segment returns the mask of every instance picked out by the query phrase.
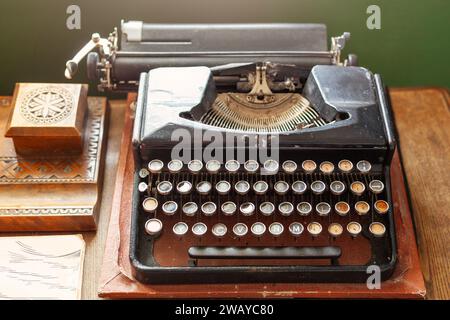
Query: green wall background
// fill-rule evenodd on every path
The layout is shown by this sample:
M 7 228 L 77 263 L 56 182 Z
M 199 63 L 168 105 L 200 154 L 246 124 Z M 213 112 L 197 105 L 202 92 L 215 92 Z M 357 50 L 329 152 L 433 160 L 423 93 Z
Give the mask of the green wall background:
M 450 0 L 413 1 L 409 0 L 343 0 L 339 1 L 325 0 L 186 0 L 182 1 L 168 0 L 34 0 L 0 0 L 0 95 L 10 95 L 16 82 L 66 82 L 63 74 L 65 63 L 89 38 L 92 32 L 108 33 L 124 19 L 159 23 L 244 22 L 306 22 L 327 24 L 329 36 L 338 35 L 345 31 L 352 32 L 352 37 L 345 51 L 356 53 L 359 57 L 360 64 L 382 75 L 386 84 L 390 86 L 439 86 L 450 87 L 449 56 Z M 81 6 L 81 30 L 67 30 L 66 25 L 66 9 L 71 3 Z M 381 30 L 368 30 L 366 26 L 366 9 L 372 3 L 381 7 Z M 87 82 L 83 63 L 75 82 Z M 95 88 L 91 83 L 91 93 L 96 93 Z

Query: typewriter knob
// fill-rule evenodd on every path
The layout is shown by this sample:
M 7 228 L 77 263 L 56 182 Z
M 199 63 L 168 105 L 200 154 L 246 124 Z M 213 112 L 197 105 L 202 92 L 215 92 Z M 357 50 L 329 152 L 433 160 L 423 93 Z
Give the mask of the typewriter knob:
M 350 209 L 349 203 L 342 201 L 335 203 L 335 210 L 337 214 L 341 216 L 345 216 L 349 213 Z
M 160 234 L 162 230 L 163 225 L 160 219 L 153 218 L 148 220 L 147 221 L 145 224 L 145 229 L 146 233 L 152 236 L 156 236 Z
M 277 181 L 274 186 L 274 189 L 277 194 L 282 195 L 286 194 L 288 192 L 289 188 L 289 184 L 287 182 L 283 181 Z
M 385 234 L 386 230 L 386 228 L 382 223 L 378 222 L 372 222 L 369 227 L 369 231 L 376 237 L 381 237 Z
M 303 232 L 304 231 L 304 227 L 301 223 L 297 222 L 294 222 L 289 225 L 289 230 L 291 234 L 292 235 L 296 237 L 300 236 Z
M 217 207 L 215 203 L 213 202 L 205 202 L 201 207 L 201 209 L 202 213 L 206 216 L 211 216 L 215 214 L 217 209 Z
M 171 173 L 176 173 L 180 172 L 183 167 L 183 162 L 177 159 L 173 159 L 175 160 L 171 160 L 168 164 L 168 168 Z
M 338 166 L 339 169 L 344 173 L 348 173 L 352 171 L 353 169 L 353 163 L 349 160 L 344 159 L 344 160 L 339 161 Z
M 212 230 L 213 235 L 217 237 L 224 237 L 227 232 L 227 227 L 225 224 L 221 223 L 216 223 L 218 224 L 213 225 Z
M 221 205 L 221 210 L 224 215 L 229 216 L 233 215 L 236 212 L 237 208 L 236 204 L 235 203 L 231 201 L 227 201 Z
M 355 205 L 355 209 L 358 215 L 364 215 L 368 213 L 370 209 L 370 205 L 365 201 L 358 201 Z
M 284 231 L 284 227 L 281 223 L 277 222 L 273 222 L 269 227 L 269 233 L 274 236 L 276 237 L 280 236 L 283 232 Z
M 278 209 L 281 215 L 286 216 L 290 216 L 294 210 L 294 206 L 289 202 L 283 202 L 279 204 Z
M 295 181 L 292 185 L 292 189 L 295 195 L 296 194 L 300 195 L 302 194 L 306 191 L 307 187 L 306 183 L 302 181 L 298 180 L 299 181 Z
M 237 237 L 241 237 L 246 235 L 248 231 L 248 226 L 243 223 L 238 223 L 233 226 L 233 232 Z
M 255 194 L 262 195 L 266 193 L 268 189 L 268 184 L 264 181 L 260 180 L 260 181 L 255 182 L 253 186 L 253 191 L 254 189 Z
M 272 215 L 275 210 L 275 207 L 273 203 L 269 202 L 264 202 L 260 204 L 259 209 L 262 215 L 268 216 Z
M 266 231 L 266 226 L 261 222 L 255 222 L 251 227 L 250 229 L 253 235 L 259 237 L 263 235 Z
M 145 211 L 149 213 L 154 213 L 158 206 L 158 202 L 155 198 L 151 197 L 147 197 L 149 198 L 145 198 L 142 205 L 143 205 L 144 212 Z
M 368 173 L 371 169 L 371 165 L 369 161 L 365 160 L 362 160 L 358 162 L 356 166 L 358 170 L 362 173 Z
M 375 211 L 380 214 L 385 214 L 387 213 L 389 209 L 389 203 L 383 200 L 377 200 L 374 205 Z
M 378 194 L 382 192 L 384 189 L 384 185 L 382 181 L 378 180 L 372 180 L 369 184 L 369 188 L 374 194 Z
M 147 183 L 143 182 L 140 182 L 138 185 L 138 191 L 141 193 L 146 192 L 148 188 L 148 187 Z
M 193 225 L 191 231 L 192 229 L 193 234 L 197 236 L 202 236 L 206 233 L 208 228 L 207 228 L 206 224 L 202 223 L 203 222 L 198 222 Z
M 167 215 L 174 215 L 178 208 L 178 204 L 174 201 L 166 201 L 162 206 L 162 208 L 163 212 Z
M 347 231 L 352 235 L 350 236 L 355 237 L 361 233 L 362 229 L 362 226 L 357 222 L 353 221 L 347 224 Z
M 176 235 L 181 236 L 185 235 L 188 232 L 189 228 L 187 224 L 183 222 L 177 222 L 173 227 L 173 231 Z
M 157 173 L 161 171 L 164 165 L 164 164 L 161 160 L 157 159 L 153 160 L 151 160 L 148 165 L 148 167 L 149 171 L 153 173 Z
M 254 214 L 255 210 L 255 206 L 253 203 L 249 202 L 246 202 L 240 205 L 240 212 L 245 216 L 250 216 Z
M 312 205 L 308 202 L 301 202 L 297 205 L 297 209 L 298 213 L 302 216 L 306 216 L 310 214 L 312 210 Z
M 329 234 L 333 237 L 337 237 L 341 235 L 343 232 L 343 228 L 341 224 L 337 223 L 331 223 L 328 228 L 328 230 Z
M 197 213 L 198 209 L 198 205 L 194 202 L 188 202 L 184 204 L 182 208 L 183 213 L 187 216 L 193 216 Z
M 228 160 L 225 164 L 225 168 L 228 172 L 233 173 L 238 171 L 240 167 L 240 163 L 238 161 L 234 160 Z
M 310 234 L 314 237 L 318 236 L 322 231 L 322 225 L 320 223 L 316 222 L 312 222 L 308 224 L 307 229 Z
M 328 161 L 325 161 L 321 163 L 319 167 L 320 171 L 325 174 L 330 174 L 334 171 L 334 167 L 333 163 L 332 163 Z

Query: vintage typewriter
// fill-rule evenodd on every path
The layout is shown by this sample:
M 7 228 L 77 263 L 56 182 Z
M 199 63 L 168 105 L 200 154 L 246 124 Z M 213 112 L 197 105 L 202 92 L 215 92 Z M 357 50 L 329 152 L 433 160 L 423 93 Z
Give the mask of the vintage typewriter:
M 132 208 L 130 256 L 136 279 L 146 283 L 330 282 L 366 282 L 368 266 L 378 265 L 383 280 L 391 276 L 396 262 L 396 245 L 390 185 L 390 164 L 395 146 L 392 118 L 380 76 L 358 66 L 355 54 L 341 60 L 341 53 L 349 34 L 331 38 L 331 48 L 328 50 L 326 26 L 319 24 L 255 24 L 165 25 L 122 21 L 120 49 L 117 29 L 105 39 L 94 33 L 91 41 L 66 66 L 66 77 L 72 77 L 81 59 L 87 54 L 88 76 L 100 82 L 99 88 L 116 91 L 137 91 L 133 140 L 136 167 Z

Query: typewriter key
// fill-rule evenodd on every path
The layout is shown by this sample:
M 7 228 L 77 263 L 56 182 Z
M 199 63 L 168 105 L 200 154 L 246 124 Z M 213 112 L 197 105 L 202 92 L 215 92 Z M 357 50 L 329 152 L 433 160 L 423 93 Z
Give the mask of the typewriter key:
M 161 221 L 159 219 L 153 218 L 148 220 L 147 220 L 145 224 L 145 229 L 146 233 L 152 236 L 156 236 L 160 234 L 162 230 L 163 225 Z
M 277 173 L 279 169 L 279 165 L 278 161 L 271 159 L 264 161 L 263 167 L 266 174 L 275 174 Z
M 312 160 L 306 160 L 302 162 L 302 169 L 307 173 L 311 173 L 315 171 L 317 167 L 316 163 Z
M 243 195 L 247 194 L 250 188 L 250 184 L 246 181 L 244 180 L 240 180 L 242 181 L 238 181 L 235 185 L 235 190 L 238 194 Z
M 284 171 L 284 172 L 289 174 L 294 173 L 297 169 L 297 165 L 294 161 L 290 160 L 287 160 L 283 162 L 282 167 Z
M 292 185 L 292 189 L 295 195 L 296 194 L 300 195 L 302 194 L 307 190 L 307 186 L 305 182 L 301 181 L 295 181 Z
M 253 189 L 255 193 L 255 194 L 262 195 L 266 193 L 268 189 L 268 184 L 264 181 L 260 180 L 262 181 L 258 181 L 253 184 Z
M 238 223 L 233 226 L 233 232 L 237 237 L 241 237 L 246 235 L 248 231 L 248 226 L 243 223 Z
M 237 210 L 237 206 L 234 202 L 230 201 L 227 201 L 221 205 L 221 210 L 224 215 L 229 216 L 233 215 L 236 211 Z
M 176 173 L 180 172 L 183 167 L 183 162 L 177 159 L 173 159 L 175 160 L 171 160 L 168 164 L 168 168 L 171 173 Z
M 254 214 L 255 210 L 255 206 L 253 203 L 249 202 L 246 202 L 240 205 L 240 212 L 245 216 L 250 216 Z
M 221 223 L 216 223 L 218 224 L 213 225 L 212 230 L 213 235 L 217 237 L 223 237 L 227 232 L 227 228 L 225 224 Z
M 326 216 L 330 213 L 331 209 L 331 207 L 328 203 L 324 202 L 321 202 L 316 205 L 316 212 L 317 212 L 319 216 Z
M 197 213 L 198 209 L 198 205 L 194 202 L 188 202 L 184 204 L 182 208 L 183 213 L 187 216 L 193 216 Z
M 384 189 L 384 185 L 382 181 L 378 180 L 372 180 L 369 184 L 369 188 L 372 193 L 377 194 L 381 193 Z
M 191 192 L 192 188 L 192 184 L 188 181 L 182 181 L 178 183 L 176 189 L 177 187 L 177 191 L 181 194 L 187 194 Z
M 378 222 L 372 222 L 369 227 L 369 231 L 376 237 L 381 237 L 385 234 L 386 230 L 386 228 L 382 223 Z
M 151 213 L 155 212 L 158 206 L 158 202 L 155 198 L 151 197 L 150 197 L 143 199 L 143 207 L 144 211 Z
M 197 236 L 201 236 L 205 234 L 206 233 L 208 228 L 207 228 L 206 224 L 202 223 L 203 222 L 198 222 L 193 225 L 191 231 L 192 229 L 193 234 Z
M 355 209 L 358 215 L 364 215 L 368 213 L 370 209 L 370 208 L 369 204 L 365 201 L 357 201 L 355 205 Z
M 347 224 L 347 231 L 354 237 L 355 237 L 361 233 L 362 229 L 361 225 L 357 222 L 353 221 Z
M 383 200 L 377 200 L 374 205 L 375 211 L 380 214 L 384 214 L 388 212 L 389 208 L 389 203 Z
M 144 182 L 142 182 L 138 184 L 138 191 L 142 193 L 147 191 L 148 189 L 148 185 Z
M 332 163 L 328 161 L 325 161 L 321 163 L 319 167 L 320 171 L 325 174 L 330 174 L 334 171 L 334 167 L 333 163 Z
M 362 160 L 358 162 L 356 166 L 358 170 L 362 173 L 368 173 L 371 169 L 371 163 L 366 160 Z
M 196 185 L 196 189 L 198 193 L 202 195 L 206 195 L 211 191 L 212 187 L 211 183 L 208 181 L 201 181 Z
M 210 173 L 217 173 L 220 169 L 221 165 L 219 161 L 217 160 L 209 160 L 208 162 L 207 160 L 206 167 L 205 165 L 207 171 Z
M 297 237 L 301 235 L 302 234 L 304 230 L 304 226 L 300 223 L 298 222 L 294 222 L 289 225 L 289 231 L 291 234 L 292 235 Z
M 353 169 L 353 163 L 349 160 L 340 160 L 338 164 L 338 168 L 344 173 L 348 173 L 352 171 Z
M 322 231 L 322 225 L 320 223 L 316 222 L 312 222 L 308 224 L 307 229 L 310 234 L 315 237 L 316 236 L 318 236 Z
M 262 215 L 268 216 L 272 215 L 275 210 L 275 207 L 273 203 L 269 202 L 264 202 L 260 204 L 259 209 Z
M 297 212 L 302 216 L 306 216 L 310 214 L 312 210 L 312 205 L 310 203 L 306 202 L 300 202 L 297 206 Z
M 266 226 L 261 222 L 254 222 L 250 229 L 253 235 L 258 237 L 262 236 L 265 232 L 266 230 Z
M 231 186 L 229 182 L 224 180 L 217 182 L 215 187 L 218 194 L 223 195 L 224 195 L 228 194 L 231 188 Z
M 217 209 L 217 207 L 215 203 L 213 202 L 205 202 L 201 207 L 201 209 L 202 213 L 206 216 L 210 216 L 214 215 Z
M 359 196 L 363 194 L 365 190 L 365 186 L 362 182 L 358 181 L 356 181 L 351 184 L 350 188 L 353 194 Z
M 345 216 L 349 213 L 350 209 L 349 203 L 342 201 L 335 203 L 335 210 L 337 214 L 341 216 Z
M 165 214 L 168 215 L 172 215 L 176 212 L 178 208 L 178 204 L 174 201 L 167 201 L 162 205 L 162 209 Z
M 332 194 L 337 195 L 341 195 L 345 190 L 345 185 L 343 182 L 339 181 L 332 181 L 330 185 L 330 190 Z
M 186 223 L 182 222 L 177 222 L 173 227 L 173 233 L 174 231 L 175 235 L 182 236 L 186 234 L 189 229 L 188 225 Z
M 240 167 L 240 163 L 238 161 L 234 160 L 228 160 L 225 164 L 225 168 L 228 172 L 233 173 L 238 171 Z
M 153 173 L 157 173 L 161 171 L 164 165 L 162 161 L 157 159 L 155 160 L 151 160 L 148 165 L 148 167 L 149 171 Z
M 312 192 L 317 195 L 319 195 L 323 193 L 325 191 L 326 187 L 325 183 L 319 180 L 315 180 L 317 181 L 312 182 L 310 187 L 311 187 Z
M 162 195 L 166 195 L 170 193 L 171 192 L 173 187 L 172 188 L 172 183 L 171 183 L 168 181 L 162 181 L 158 183 L 157 188 L 158 193 Z
M 144 179 L 145 178 L 149 175 L 149 171 L 147 169 L 143 168 L 141 169 L 140 169 L 138 174 L 140 178 Z
M 256 172 L 259 168 L 259 163 L 257 161 L 253 160 L 247 160 L 244 164 L 244 168 L 247 172 L 252 173 Z
M 276 237 L 281 235 L 282 234 L 284 230 L 284 226 L 281 223 L 277 222 L 273 222 L 269 227 L 269 233 L 274 236 Z
M 188 168 L 191 173 L 196 173 L 200 172 L 203 167 L 203 163 L 199 160 L 191 160 L 188 164 Z
M 278 209 L 281 215 L 286 216 L 290 216 L 292 213 L 294 209 L 294 206 L 289 202 L 283 202 L 279 204 Z
M 331 223 L 328 228 L 328 231 L 331 236 L 334 237 L 340 236 L 343 232 L 343 228 L 341 224 L 337 223 Z
M 287 182 L 283 181 L 277 181 L 274 185 L 274 189 L 277 194 L 279 195 L 283 195 L 287 193 L 289 189 L 289 184 Z

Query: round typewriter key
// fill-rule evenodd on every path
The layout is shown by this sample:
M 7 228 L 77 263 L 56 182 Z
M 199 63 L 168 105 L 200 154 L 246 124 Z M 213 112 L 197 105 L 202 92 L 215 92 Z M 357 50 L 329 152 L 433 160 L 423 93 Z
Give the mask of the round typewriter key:
M 258 181 L 253 184 L 253 189 L 255 193 L 255 194 L 262 195 L 266 193 L 268 189 L 268 184 L 264 181 L 260 180 L 262 181 Z
M 377 200 L 374 205 L 375 211 L 380 214 L 385 214 L 387 213 L 389 209 L 389 203 L 383 200 Z
M 357 201 L 355 205 L 355 209 L 358 215 L 364 215 L 368 213 L 370 209 L 370 208 L 369 204 L 365 201 Z
M 147 169 L 143 168 L 141 170 L 140 168 L 138 175 L 139 173 L 139 177 L 143 179 L 145 178 L 149 175 L 149 171 Z
M 206 216 L 210 216 L 214 215 L 217 209 L 217 207 L 215 203 L 213 202 L 205 202 L 201 207 L 201 209 L 202 213 Z
M 176 173 L 180 172 L 183 167 L 183 162 L 177 159 L 173 159 L 175 160 L 171 160 L 168 164 L 168 168 L 171 173 Z
M 278 205 L 278 209 L 281 215 L 286 216 L 290 216 L 294 210 L 294 206 L 289 202 L 283 202 Z
M 184 204 L 182 208 L 183 213 L 187 216 L 193 216 L 197 213 L 198 209 L 198 205 L 194 202 L 188 202 Z
M 237 206 L 234 202 L 230 201 L 227 201 L 221 205 L 221 210 L 224 215 L 229 216 L 233 215 L 236 211 L 237 210 Z
M 284 172 L 289 174 L 294 173 L 297 169 L 297 165 L 294 161 L 290 160 L 283 161 L 282 168 Z
M 191 229 L 194 234 L 194 235 L 198 236 L 202 236 L 203 235 L 207 232 L 207 228 L 206 224 L 199 222 L 197 223 L 195 223 L 192 227 L 192 229 Z
M 298 222 L 294 222 L 289 225 L 289 233 L 290 231 L 291 235 L 296 236 L 296 237 L 301 235 L 302 234 L 304 230 L 304 226 L 300 223 Z
M 369 231 L 376 237 L 381 237 L 385 234 L 386 230 L 386 228 L 382 223 L 378 222 L 372 222 L 369 227 Z
M 347 231 L 354 237 L 355 237 L 361 233 L 362 229 L 361 225 L 357 222 L 353 221 L 347 224 Z
M 191 160 L 188 164 L 188 168 L 191 173 L 198 173 L 203 167 L 203 163 L 199 160 Z
M 279 236 L 283 233 L 284 229 L 284 227 L 281 223 L 277 222 L 273 222 L 269 227 L 269 233 L 274 236 Z
M 369 184 L 369 188 L 372 193 L 377 194 L 381 193 L 384 189 L 384 185 L 382 181 L 378 180 L 372 180 Z
M 356 181 L 351 184 L 350 188 L 353 194 L 359 196 L 363 194 L 365 190 L 365 186 L 362 182 L 358 181 Z
M 252 173 L 256 172 L 259 168 L 259 163 L 257 161 L 253 160 L 247 160 L 244 164 L 244 168 L 247 172 Z
M 163 225 L 161 221 L 159 219 L 153 218 L 148 220 L 147 220 L 145 224 L 145 229 L 146 233 L 152 236 L 156 236 L 160 234 L 162 230 Z
M 224 237 L 227 232 L 227 228 L 225 224 L 221 223 L 216 223 L 218 224 L 213 225 L 212 230 L 213 235 L 217 237 Z
M 294 194 L 296 194 L 300 195 L 304 193 L 307 189 L 307 186 L 305 182 L 301 181 L 295 181 L 292 185 L 292 189 Z
M 147 191 L 148 187 L 148 185 L 144 182 L 142 182 L 138 184 L 138 191 L 142 193 Z
M 206 170 L 210 173 L 216 173 L 220 170 L 221 164 L 218 160 L 209 160 L 208 162 L 207 160 L 206 166 L 205 164 Z
M 272 215 L 275 210 L 275 207 L 273 203 L 269 202 L 264 202 L 260 204 L 259 209 L 259 210 L 263 215 L 268 216 Z
M 345 185 L 343 182 L 339 181 L 332 181 L 330 185 L 330 190 L 332 194 L 337 195 L 341 195 L 345 190 Z
M 158 202 L 155 198 L 151 197 L 150 197 L 143 199 L 143 207 L 144 211 L 151 213 L 155 212 L 158 206 Z
M 151 160 L 148 165 L 148 167 L 149 171 L 153 173 L 157 173 L 161 171 L 164 165 L 162 161 L 157 159 L 155 160 Z
M 235 190 L 238 194 L 243 195 L 247 194 L 250 188 L 250 186 L 248 182 L 244 180 L 240 180 L 242 181 L 238 181 L 235 185 Z
M 217 182 L 215 187 L 217 192 L 221 195 L 225 195 L 228 194 L 231 188 L 231 186 L 229 182 L 224 180 Z
M 313 236 L 318 236 L 322 231 L 322 225 L 320 223 L 316 222 L 312 222 L 308 224 L 307 229 L 309 233 Z
M 326 216 L 330 213 L 331 209 L 331 207 L 328 203 L 324 202 L 321 202 L 316 205 L 316 210 L 320 217 L 321 216 Z
M 201 181 L 196 185 L 196 189 L 199 194 L 204 195 L 208 194 L 211 191 L 212 187 L 211 183 L 208 181 Z
M 263 167 L 265 172 L 266 173 L 273 174 L 277 173 L 279 169 L 279 165 L 278 161 L 271 159 L 264 161 Z
M 181 194 L 187 194 L 191 192 L 192 188 L 192 184 L 188 181 L 182 181 L 178 183 L 176 189 L 177 187 L 177 191 Z
M 287 182 L 283 181 L 277 181 L 274 185 L 274 189 L 277 194 L 279 195 L 283 195 L 287 193 L 289 189 L 289 184 Z
M 162 181 L 158 183 L 157 188 L 158 193 L 162 194 L 160 195 L 165 195 L 169 194 L 172 190 L 172 183 L 171 183 L 168 181 Z
M 266 229 L 266 226 L 261 222 L 255 222 L 251 227 L 250 229 L 253 235 L 257 236 L 257 237 L 261 236 L 265 233 Z
M 316 163 L 312 160 L 306 160 L 302 162 L 302 169 L 307 173 L 311 173 L 315 171 L 317 167 Z
M 246 235 L 248 231 L 248 226 L 243 223 L 238 223 L 233 226 L 233 232 L 237 237 L 241 237 Z
M 339 169 L 344 173 L 348 173 L 352 171 L 353 169 L 353 163 L 349 160 L 344 160 L 346 159 L 339 161 L 338 166 Z
M 178 204 L 174 201 L 167 201 L 162 205 L 162 209 L 165 214 L 168 215 L 172 215 L 176 212 L 178 208 Z
M 341 224 L 337 223 L 331 223 L 328 228 L 328 231 L 331 236 L 335 237 L 340 236 L 343 232 L 343 228 Z
M 328 161 L 325 161 L 321 163 L 319 167 L 320 171 L 325 174 L 330 174 L 334 171 L 334 167 L 333 163 L 332 163 Z
M 311 187 L 312 192 L 317 195 L 319 195 L 323 193 L 325 191 L 326 187 L 325 183 L 323 181 L 317 180 L 313 182 L 312 182 L 310 187 Z
M 345 216 L 349 213 L 350 209 L 349 203 L 342 201 L 335 203 L 335 210 L 337 214 L 341 216 Z
M 233 173 L 238 171 L 240 167 L 240 163 L 238 161 L 234 160 L 228 160 L 225 164 L 225 168 L 228 172 Z
M 182 236 L 186 234 L 188 232 L 189 228 L 187 224 L 183 222 L 177 222 L 173 227 L 173 233 L 174 231 L 175 235 Z
M 249 202 L 245 202 L 240 205 L 240 212 L 245 216 L 250 216 L 254 214 L 255 210 L 255 206 L 253 203 Z
M 305 216 L 306 216 L 310 214 L 312 210 L 312 205 L 310 203 L 306 202 L 300 202 L 297 206 L 297 211 L 300 215 Z
M 362 160 L 358 162 L 356 166 L 358 170 L 362 173 L 368 173 L 371 169 L 371 163 L 366 160 Z

